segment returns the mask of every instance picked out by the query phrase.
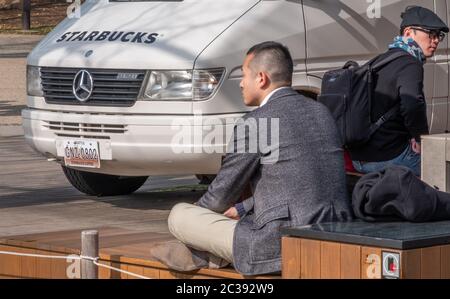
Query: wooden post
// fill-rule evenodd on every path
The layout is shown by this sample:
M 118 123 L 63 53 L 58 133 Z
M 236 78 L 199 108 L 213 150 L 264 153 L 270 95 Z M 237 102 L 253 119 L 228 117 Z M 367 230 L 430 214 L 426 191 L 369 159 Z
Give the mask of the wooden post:
M 92 257 L 94 258 L 99 256 L 99 244 L 98 231 L 94 230 L 89 231 L 83 231 L 81 236 L 81 240 L 82 246 L 81 255 L 87 257 Z M 98 279 L 98 268 L 92 261 L 88 260 L 81 260 L 81 279 Z
M 30 22 L 31 14 L 31 0 L 22 0 L 22 24 L 23 30 L 30 30 L 31 26 L 31 20 Z

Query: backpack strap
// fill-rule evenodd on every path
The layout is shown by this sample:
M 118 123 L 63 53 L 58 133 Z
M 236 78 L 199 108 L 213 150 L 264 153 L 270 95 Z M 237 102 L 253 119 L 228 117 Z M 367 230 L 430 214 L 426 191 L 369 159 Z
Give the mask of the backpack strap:
M 350 60 L 351 61 L 347 61 L 343 67 L 343 69 L 347 69 L 359 67 L 359 65 L 356 61 Z
M 375 132 L 386 122 L 396 115 L 400 110 L 400 104 L 396 105 L 387 112 L 382 116 L 374 123 L 370 127 L 368 139 L 370 139 Z
M 372 65 L 371 63 L 371 69 L 372 71 L 376 71 L 378 70 L 387 64 L 399 58 L 410 54 L 402 50 L 395 53 L 386 57 L 380 61 Z

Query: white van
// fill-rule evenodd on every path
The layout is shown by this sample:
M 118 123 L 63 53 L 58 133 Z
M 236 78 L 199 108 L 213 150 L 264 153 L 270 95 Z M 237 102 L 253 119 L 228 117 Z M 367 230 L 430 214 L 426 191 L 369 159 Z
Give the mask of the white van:
M 25 138 L 32 147 L 50 159 L 60 162 L 69 181 L 82 192 L 95 195 L 110 195 L 131 193 L 141 186 L 149 175 L 188 174 L 214 174 L 218 171 L 233 122 L 250 109 L 243 105 L 239 86 L 242 62 L 248 49 L 255 44 L 269 40 L 281 42 L 291 50 L 294 61 L 294 89 L 313 98 L 320 92 L 321 78 L 325 71 L 340 67 L 348 60 L 363 62 L 384 51 L 395 36 L 399 34 L 400 14 L 409 5 L 421 5 L 433 10 L 446 22 L 450 19 L 450 0 L 421 1 L 379 0 L 160 0 L 137 1 L 115 0 L 88 1 L 82 5 L 80 18 L 66 18 L 29 54 L 27 71 L 28 91 L 28 108 L 22 111 Z M 431 129 L 433 133 L 444 132 L 448 129 L 449 91 L 449 65 L 448 38 L 441 45 L 435 58 L 426 64 L 426 92 Z M 180 131 L 184 134 L 180 142 Z

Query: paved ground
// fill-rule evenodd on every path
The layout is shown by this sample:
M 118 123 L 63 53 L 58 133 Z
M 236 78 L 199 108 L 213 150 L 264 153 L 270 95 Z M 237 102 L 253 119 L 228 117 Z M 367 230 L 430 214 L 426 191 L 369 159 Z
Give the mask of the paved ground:
M 28 54 L 43 37 L 43 35 L 16 34 L 0 34 L 0 58 L 16 58 L 20 57 L 22 58 L 26 58 Z
M 0 34 L 0 126 L 11 125 L 21 125 L 20 111 L 26 106 L 26 56 L 42 38 L 42 35 L 22 35 Z
M 146 184 L 134 194 L 126 196 L 98 198 L 86 196 L 78 192 L 67 182 L 59 165 L 52 162 L 48 162 L 28 147 L 22 137 L 0 137 L 0 237 L 26 234 L 74 229 L 85 229 L 97 227 L 121 227 L 127 229 L 164 233 L 168 232 L 166 221 L 171 207 L 179 202 L 194 202 L 203 194 L 206 187 L 198 184 L 194 176 L 182 177 L 165 177 L 149 178 Z

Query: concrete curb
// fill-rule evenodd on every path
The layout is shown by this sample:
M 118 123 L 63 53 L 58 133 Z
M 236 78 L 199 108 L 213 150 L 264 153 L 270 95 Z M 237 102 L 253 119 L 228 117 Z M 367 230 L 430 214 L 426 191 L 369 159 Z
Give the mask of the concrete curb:
M 24 134 L 23 127 L 20 125 L 0 125 L 0 137 L 4 137 L 23 136 Z
M 0 58 L 27 58 L 29 54 L 29 52 L 17 52 L 13 53 L 0 53 Z

